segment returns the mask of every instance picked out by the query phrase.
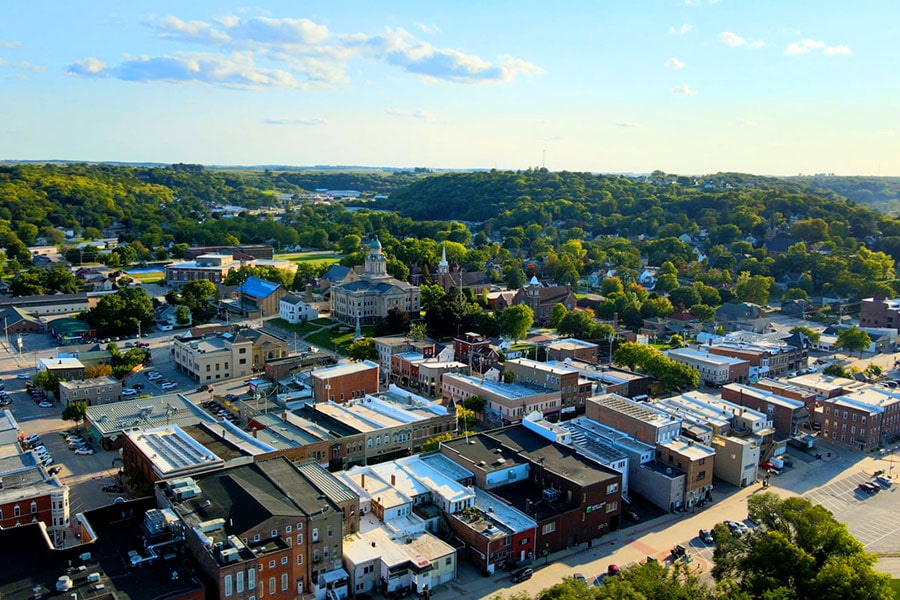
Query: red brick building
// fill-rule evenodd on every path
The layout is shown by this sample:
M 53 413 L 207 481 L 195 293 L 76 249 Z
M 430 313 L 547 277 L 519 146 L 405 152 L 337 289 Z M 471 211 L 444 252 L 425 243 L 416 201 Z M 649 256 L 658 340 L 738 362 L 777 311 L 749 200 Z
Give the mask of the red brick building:
M 310 375 L 313 397 L 317 403 L 329 400 L 340 403 L 353 399 L 361 398 L 367 394 L 376 394 L 379 390 L 379 365 L 371 361 L 364 361 L 356 363 L 344 364 L 314 371 Z

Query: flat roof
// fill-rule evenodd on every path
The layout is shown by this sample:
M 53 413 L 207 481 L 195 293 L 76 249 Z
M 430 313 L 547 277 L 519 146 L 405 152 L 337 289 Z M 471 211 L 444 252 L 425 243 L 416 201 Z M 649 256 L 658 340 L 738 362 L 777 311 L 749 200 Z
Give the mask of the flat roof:
M 715 365 L 734 365 L 748 362 L 745 360 L 722 355 L 713 354 L 688 348 L 679 348 L 666 351 L 664 354 L 670 357 L 680 357 L 704 362 Z
M 475 496 L 475 507 L 479 509 L 489 520 L 494 521 L 514 533 L 524 532 L 537 526 L 536 521 L 524 513 L 488 491 L 476 487 L 473 488 Z
M 825 375 L 821 373 L 807 374 L 801 375 L 787 379 L 788 382 L 803 388 L 818 390 L 824 392 L 829 392 L 842 390 L 857 383 L 853 380 L 847 378 Z
M 180 426 L 195 425 L 202 422 L 213 424 L 220 424 L 217 420 L 181 394 L 177 393 L 150 397 L 146 397 L 86 407 L 86 419 L 104 436 L 135 428 L 150 429 L 170 424 L 176 424 Z
M 107 385 L 121 384 L 120 381 L 110 376 L 106 376 L 80 380 L 62 381 L 58 382 L 60 386 L 68 390 L 78 390 L 88 388 L 92 388 Z
M 496 396 L 510 400 L 517 400 L 540 394 L 552 393 L 552 390 L 548 390 L 516 383 L 508 384 L 463 374 L 455 373 L 448 373 L 443 376 L 443 381 L 450 381 L 458 379 L 468 384 L 488 391 Z
M 693 460 L 707 458 L 711 456 L 715 456 L 715 449 L 692 440 L 680 437 L 676 437 L 665 442 L 660 442 L 659 445 L 686 456 Z
M 224 461 L 190 436 L 177 425 L 170 425 L 165 427 L 143 430 L 138 429 L 123 432 L 132 442 L 150 461 L 154 469 L 161 478 L 167 478 L 177 473 L 205 468 L 211 468 L 224 465 Z
M 792 410 L 796 410 L 801 408 L 805 408 L 805 403 L 799 400 L 789 398 L 780 396 L 770 391 L 741 384 L 737 384 L 731 383 L 722 388 L 738 392 L 744 395 L 773 404 L 785 407 Z
M 363 372 L 369 370 L 378 368 L 378 364 L 368 360 L 364 361 L 340 364 L 335 366 L 318 369 L 311 372 L 309 376 L 324 380 L 332 377 L 336 377 Z
M 472 496 L 472 490 L 461 484 L 452 477 L 436 469 L 426 461 L 421 460 L 421 456 L 416 455 L 396 460 L 397 465 L 423 484 L 427 488 L 450 503 L 461 501 Z
M 566 338 L 551 342 L 546 346 L 549 348 L 564 350 L 572 350 L 588 348 L 599 348 L 599 345 L 585 341 L 572 338 Z
M 606 394 L 589 398 L 588 401 L 593 401 L 609 409 L 641 421 L 649 423 L 656 423 L 657 426 L 677 423 L 678 419 L 669 414 L 650 407 L 649 405 L 632 400 L 621 396 L 617 394 Z
M 538 371 L 555 375 L 559 375 L 577 373 L 577 370 L 566 366 L 560 366 L 557 360 L 552 363 L 542 362 L 525 358 L 508 359 L 505 364 L 511 364 L 518 365 Z
M 430 466 L 434 469 L 442 473 L 458 482 L 464 480 L 474 477 L 474 473 L 466 469 L 439 452 L 435 451 L 430 453 L 420 454 L 418 456 L 420 461 Z

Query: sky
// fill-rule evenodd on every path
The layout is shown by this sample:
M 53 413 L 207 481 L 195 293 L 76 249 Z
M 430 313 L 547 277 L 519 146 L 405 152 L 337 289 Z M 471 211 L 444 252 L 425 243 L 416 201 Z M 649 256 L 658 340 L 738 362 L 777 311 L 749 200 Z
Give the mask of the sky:
M 241 5 L 207 1 L 1 0 L 0 5 L 0 160 L 66 160 L 259 165 L 347 165 L 397 167 L 524 169 L 534 167 L 571 171 L 700 174 L 730 171 L 764 174 L 900 175 L 900 3 L 895 0 L 617 0 L 433 2 L 306 0 Z

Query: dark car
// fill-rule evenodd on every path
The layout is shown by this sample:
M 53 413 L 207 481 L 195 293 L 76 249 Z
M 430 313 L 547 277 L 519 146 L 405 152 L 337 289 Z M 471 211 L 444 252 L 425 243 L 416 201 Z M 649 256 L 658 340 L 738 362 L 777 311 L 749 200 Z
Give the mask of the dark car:
M 877 486 L 869 482 L 863 482 L 858 485 L 858 489 L 866 492 L 870 494 L 874 494 L 880 491 L 880 486 Z
M 714 539 L 712 534 L 710 530 L 700 529 L 698 536 L 702 542 L 707 543 L 705 544 L 710 544 L 714 543 Z
M 529 568 L 522 568 L 512 574 L 511 579 L 513 582 L 517 583 L 525 581 L 529 579 L 533 576 L 533 569 Z

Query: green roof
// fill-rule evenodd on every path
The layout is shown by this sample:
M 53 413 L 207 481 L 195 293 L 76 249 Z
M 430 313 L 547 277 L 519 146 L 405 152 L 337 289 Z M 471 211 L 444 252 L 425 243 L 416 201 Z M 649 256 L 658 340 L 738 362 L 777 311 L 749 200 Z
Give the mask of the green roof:
M 66 335 L 76 333 L 82 333 L 91 331 L 91 327 L 87 322 L 72 318 L 61 318 L 49 322 L 48 327 L 50 330 L 60 335 Z

